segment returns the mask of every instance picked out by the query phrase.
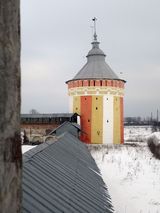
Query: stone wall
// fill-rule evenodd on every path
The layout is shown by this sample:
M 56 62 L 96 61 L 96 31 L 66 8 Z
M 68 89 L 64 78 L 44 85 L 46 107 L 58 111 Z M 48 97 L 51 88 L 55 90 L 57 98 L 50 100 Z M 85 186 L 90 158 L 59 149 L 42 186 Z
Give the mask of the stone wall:
M 44 142 L 44 139 L 46 135 L 54 129 L 58 127 L 60 125 L 58 124 L 21 124 L 21 131 L 25 133 L 29 141 L 32 142 L 34 141 L 35 143 L 35 139 L 36 135 L 38 138 L 38 136 L 42 139 L 36 139 L 40 142 Z

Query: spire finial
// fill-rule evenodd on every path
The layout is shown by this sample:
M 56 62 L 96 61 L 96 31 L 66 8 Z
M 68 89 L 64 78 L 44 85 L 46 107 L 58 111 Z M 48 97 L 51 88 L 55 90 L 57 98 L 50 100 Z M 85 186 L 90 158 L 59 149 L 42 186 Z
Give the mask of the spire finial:
M 97 18 L 95 16 L 92 20 L 94 23 L 94 33 L 93 38 L 94 36 L 94 41 L 97 41 L 96 26 L 96 24 Z

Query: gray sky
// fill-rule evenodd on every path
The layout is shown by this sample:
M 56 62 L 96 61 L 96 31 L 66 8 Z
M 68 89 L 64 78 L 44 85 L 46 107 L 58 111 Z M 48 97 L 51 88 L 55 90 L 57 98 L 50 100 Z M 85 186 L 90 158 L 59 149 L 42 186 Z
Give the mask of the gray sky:
M 22 112 L 27 113 L 33 108 L 42 113 L 55 112 L 68 112 L 68 101 L 67 88 L 65 81 L 71 79 L 82 67 L 86 62 L 86 55 L 91 48 L 92 34 L 92 18 L 97 16 L 97 32 L 100 43 L 100 48 L 107 54 L 106 61 L 119 76 L 122 71 L 122 77 L 127 81 L 125 92 L 125 116 L 150 116 L 151 112 L 156 116 L 156 109 L 160 109 L 160 0 L 63 0 L 21 0 L 22 48 Z

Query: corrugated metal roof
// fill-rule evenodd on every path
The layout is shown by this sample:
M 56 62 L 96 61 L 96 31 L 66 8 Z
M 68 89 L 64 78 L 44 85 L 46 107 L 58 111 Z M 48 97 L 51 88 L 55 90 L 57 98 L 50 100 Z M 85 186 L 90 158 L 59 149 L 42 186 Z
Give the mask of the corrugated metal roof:
M 76 74 L 74 78 L 66 82 L 66 83 L 73 80 L 94 79 L 94 80 L 99 79 L 103 80 L 104 79 L 121 80 L 110 67 L 106 62 L 105 60 L 105 56 L 106 56 L 103 51 L 99 48 L 99 42 L 95 40 L 95 41 L 92 42 L 92 48 L 89 52 L 87 56 L 87 62 L 80 71 Z
M 92 56 L 94 55 L 88 57 L 92 57 L 93 60 L 88 60 L 86 64 L 84 66 L 72 80 L 89 79 L 116 79 L 120 80 L 117 75 L 116 75 L 105 61 L 106 60 L 99 60 L 101 59 L 97 57 L 105 57 L 103 56 Z
M 81 129 L 80 125 L 76 123 L 73 123 L 66 121 L 59 126 L 50 132 L 48 135 L 52 135 L 53 134 L 59 129 L 63 126 L 66 125 L 71 125 L 78 129 L 79 131 Z
M 92 48 L 88 53 L 87 57 L 91 56 L 96 55 L 106 56 L 103 51 L 99 48 L 99 42 L 96 40 L 95 39 L 92 43 Z
M 21 118 L 49 118 L 64 117 L 71 117 L 76 113 L 53 113 L 51 114 L 21 114 Z
M 65 133 L 55 142 L 50 142 L 40 145 L 24 154 L 23 173 L 23 213 L 58 213 L 62 212 L 67 213 L 109 213 L 113 212 L 112 206 L 109 194 L 100 174 L 100 172 L 96 164 L 85 145 L 69 133 Z
M 70 123 L 78 129 L 81 130 L 81 126 L 79 124 L 75 123 Z

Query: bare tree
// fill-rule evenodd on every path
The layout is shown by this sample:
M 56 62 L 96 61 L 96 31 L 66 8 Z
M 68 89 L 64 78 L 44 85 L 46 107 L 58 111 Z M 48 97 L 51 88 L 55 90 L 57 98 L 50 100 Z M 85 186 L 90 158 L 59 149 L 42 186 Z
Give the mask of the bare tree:
M 10 213 L 21 212 L 21 173 L 22 169 L 20 135 L 20 13 L 19 15 L 20 7 L 20 0 L 0 0 L 0 213 Z
M 39 113 L 36 109 L 32 109 L 28 112 L 31 114 L 39 114 Z

